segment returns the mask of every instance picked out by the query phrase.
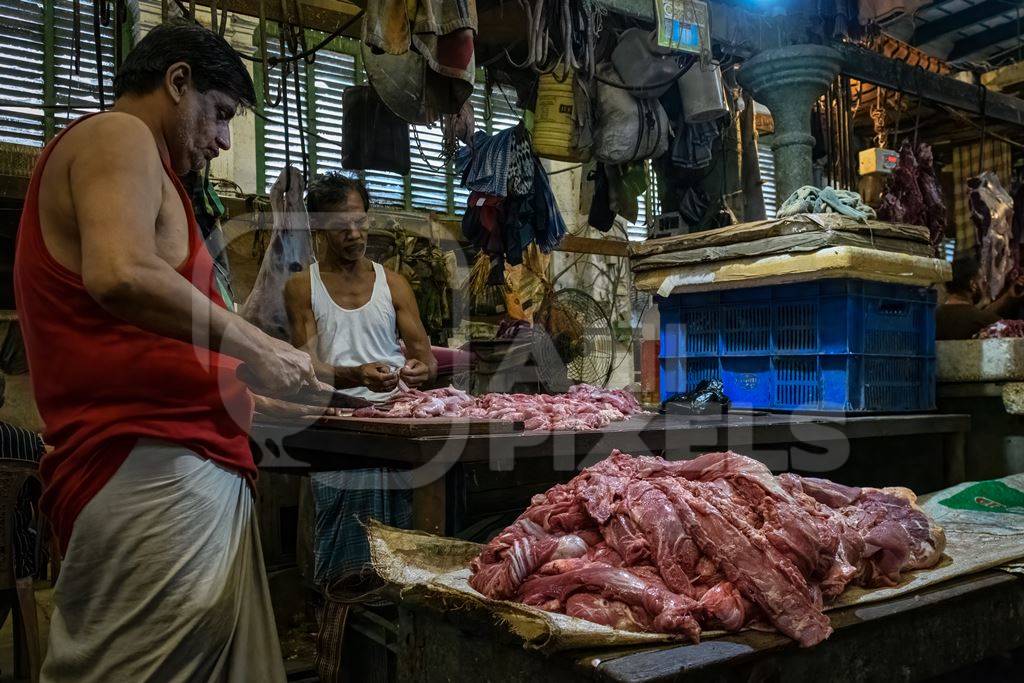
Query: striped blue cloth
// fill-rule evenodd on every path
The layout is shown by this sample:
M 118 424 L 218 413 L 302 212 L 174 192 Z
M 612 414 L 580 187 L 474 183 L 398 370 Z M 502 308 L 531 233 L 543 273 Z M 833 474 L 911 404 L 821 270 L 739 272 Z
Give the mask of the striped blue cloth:
M 463 179 L 463 186 L 471 190 L 499 197 L 507 197 L 510 159 L 515 128 L 510 128 L 489 136 L 480 130 L 475 133 L 471 144 L 463 147 L 458 151 L 455 160 L 456 169 Z
M 316 585 L 325 588 L 340 579 L 369 571 L 369 546 L 363 524 L 371 518 L 393 527 L 410 528 L 412 520 L 410 473 L 378 469 L 357 470 L 316 473 L 311 475 L 313 498 L 315 506 L 314 563 L 313 572 Z

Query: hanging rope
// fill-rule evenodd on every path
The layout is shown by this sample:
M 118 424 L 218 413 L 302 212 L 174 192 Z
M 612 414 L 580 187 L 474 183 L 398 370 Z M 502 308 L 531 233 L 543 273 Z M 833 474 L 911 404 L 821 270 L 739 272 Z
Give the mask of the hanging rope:
M 309 175 L 307 156 L 305 133 L 305 127 L 301 124 L 304 123 L 302 103 L 303 98 L 300 86 L 299 68 L 299 64 L 289 65 L 292 70 L 295 91 L 296 109 L 296 119 L 300 123 L 299 129 L 300 147 L 303 181 L 304 185 L 308 183 Z M 300 27 L 299 31 L 303 31 Z
M 100 24 L 101 20 L 101 2 L 96 0 L 93 9 L 93 31 L 98 91 L 99 107 L 101 111 L 106 109 L 104 82 L 104 75 L 102 55 L 101 28 Z
M 73 0 L 72 14 L 73 16 L 72 20 L 74 61 L 74 70 L 76 75 L 80 74 L 81 60 L 81 15 L 80 0 Z
M 272 69 L 268 55 L 267 44 L 268 33 L 265 12 L 264 0 L 259 0 L 258 6 L 259 18 L 259 31 L 260 35 L 259 44 L 260 54 L 259 61 L 262 67 L 263 81 L 263 107 L 275 107 L 281 104 L 283 89 L 279 88 L 276 98 L 271 98 L 271 89 Z M 284 56 L 283 42 L 281 42 L 279 55 Z
M 283 108 L 285 154 L 285 163 L 286 169 L 291 165 L 290 128 L 288 124 L 289 114 L 289 105 L 287 76 L 291 65 L 287 64 L 282 66 L 280 89 L 280 93 L 282 97 Z M 283 30 L 279 32 L 279 41 L 280 53 L 284 54 L 285 46 Z M 286 178 L 285 193 L 290 192 L 290 186 L 291 174 L 285 173 Z

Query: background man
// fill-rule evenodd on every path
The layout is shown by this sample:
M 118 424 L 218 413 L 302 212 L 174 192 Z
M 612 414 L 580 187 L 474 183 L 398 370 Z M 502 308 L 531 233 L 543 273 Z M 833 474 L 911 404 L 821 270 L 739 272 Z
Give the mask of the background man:
M 286 287 L 285 298 L 295 346 L 307 349 L 315 356 L 320 376 L 348 394 L 377 402 L 389 400 L 404 385 L 412 389 L 434 379 L 437 367 L 413 292 L 405 278 L 366 258 L 369 223 L 367 213 L 371 201 L 363 184 L 340 174 L 326 174 L 310 183 L 306 204 L 319 245 L 319 263 L 293 277 Z M 407 527 L 411 522 L 411 495 L 402 473 L 370 469 L 313 474 L 311 483 L 315 514 L 313 546 L 313 580 L 324 593 L 333 597 L 364 593 L 369 557 L 368 543 L 361 523 L 370 517 L 394 526 Z M 340 680 L 341 636 L 348 607 L 342 602 L 329 600 L 321 618 L 317 663 L 321 681 Z

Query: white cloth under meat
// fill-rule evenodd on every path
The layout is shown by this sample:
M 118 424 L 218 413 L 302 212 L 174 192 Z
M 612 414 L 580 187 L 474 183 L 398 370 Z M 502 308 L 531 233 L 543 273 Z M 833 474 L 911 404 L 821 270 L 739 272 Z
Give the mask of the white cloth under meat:
M 252 493 L 245 478 L 177 445 L 142 439 L 115 475 L 77 517 L 55 591 L 48 649 L 41 676 L 43 682 L 177 681 L 276 682 L 286 680 L 261 552 Z
M 356 309 L 344 309 L 330 295 L 321 277 L 318 262 L 310 266 L 311 290 L 311 304 L 317 327 L 317 352 L 322 361 L 332 366 L 355 367 L 374 362 L 382 362 L 397 368 L 404 366 L 406 360 L 400 346 L 396 312 L 383 266 L 373 262 L 375 279 L 371 297 L 366 304 Z M 390 393 L 373 392 L 363 386 L 343 390 L 346 394 L 375 402 L 389 400 L 398 390 Z

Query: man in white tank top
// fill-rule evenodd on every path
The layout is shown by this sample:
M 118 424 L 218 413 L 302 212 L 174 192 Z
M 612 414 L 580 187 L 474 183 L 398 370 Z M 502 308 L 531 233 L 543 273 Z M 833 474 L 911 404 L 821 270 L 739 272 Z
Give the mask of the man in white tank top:
M 412 389 L 436 377 L 437 367 L 412 289 L 404 277 L 369 260 L 365 255 L 367 245 L 369 196 L 362 183 L 337 173 L 329 173 L 313 179 L 308 190 L 307 203 L 311 225 L 323 247 L 309 271 L 298 273 L 286 284 L 285 297 L 295 347 L 307 349 L 318 363 L 318 374 L 337 388 L 354 396 L 377 402 L 388 400 L 397 392 L 401 382 Z
M 405 385 L 413 389 L 436 376 L 436 364 L 411 286 L 403 277 L 366 258 L 369 199 L 364 185 L 341 174 L 326 174 L 310 183 L 306 203 L 319 245 L 318 261 L 307 272 L 297 273 L 286 285 L 285 300 L 295 346 L 309 350 L 320 378 L 348 394 L 374 401 L 386 401 Z M 407 527 L 411 525 L 411 497 L 406 474 L 374 469 L 313 473 L 309 479 L 309 497 L 300 500 L 300 507 L 313 503 L 312 580 L 328 598 L 320 624 L 317 662 L 322 681 L 335 681 L 348 606 L 340 596 L 365 593 L 363 581 L 374 573 L 369 567 L 369 546 L 362 526 L 370 517 L 392 526 Z

